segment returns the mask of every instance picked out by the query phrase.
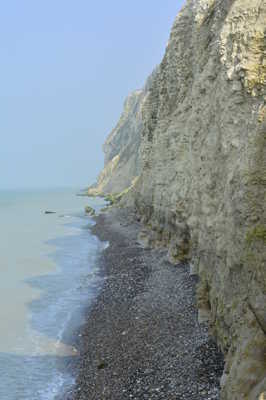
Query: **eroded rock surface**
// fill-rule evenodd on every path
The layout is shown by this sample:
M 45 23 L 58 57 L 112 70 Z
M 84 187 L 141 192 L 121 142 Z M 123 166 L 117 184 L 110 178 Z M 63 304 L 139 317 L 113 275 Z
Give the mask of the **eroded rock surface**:
M 124 104 L 124 110 L 118 123 L 107 138 L 103 146 L 105 157 L 104 169 L 99 176 L 96 184 L 89 189 L 89 195 L 118 194 L 130 187 L 140 172 L 140 150 L 141 133 L 143 128 L 142 117 L 142 109 L 145 102 L 148 91 L 156 74 L 156 68 L 147 81 L 143 89 L 135 91 L 128 96 Z
M 141 235 L 141 241 L 158 246 L 167 246 L 169 250 L 169 259 L 173 264 L 189 259 L 192 272 L 201 276 L 198 291 L 199 316 L 204 320 L 209 319 L 211 328 L 225 355 L 226 364 L 222 382 L 222 400 L 254 400 L 259 398 L 266 389 L 266 150 L 266 94 L 265 90 L 266 62 L 265 53 L 266 1 L 256 0 L 188 0 L 186 5 L 176 18 L 165 55 L 141 103 L 142 111 L 133 126 L 137 128 L 138 145 L 128 147 L 124 165 L 131 169 L 134 162 L 139 170 L 128 176 L 140 175 L 134 186 L 123 198 L 123 204 L 135 207 L 147 228 Z M 117 157 L 115 135 L 107 140 L 108 154 Z M 120 179 L 119 174 L 114 174 L 114 179 L 109 178 L 108 191 L 117 191 L 116 183 Z M 106 158 L 112 162 L 113 157 Z

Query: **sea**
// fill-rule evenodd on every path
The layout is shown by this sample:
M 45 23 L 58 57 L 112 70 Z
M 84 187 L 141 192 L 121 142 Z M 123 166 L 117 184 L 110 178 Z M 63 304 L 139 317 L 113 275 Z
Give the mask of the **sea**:
M 98 211 L 105 205 L 103 200 L 77 196 L 75 189 L 20 190 L 0 191 L 0 400 L 52 400 L 64 398 L 63 393 L 69 391 L 75 382 L 74 364 L 78 356 L 78 350 L 75 346 L 77 333 L 85 320 L 85 312 L 96 297 L 103 283 L 99 272 L 98 259 L 102 251 L 107 245 L 92 234 L 89 228 L 94 224 L 93 219 L 85 215 L 84 208 L 88 204 Z M 44 211 L 51 211 L 55 213 L 48 214 Z

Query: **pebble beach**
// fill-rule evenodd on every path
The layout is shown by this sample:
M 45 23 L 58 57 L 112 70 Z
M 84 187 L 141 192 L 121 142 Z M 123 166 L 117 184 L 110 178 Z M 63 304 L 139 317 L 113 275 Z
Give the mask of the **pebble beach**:
M 197 278 L 189 275 L 189 267 L 185 264 L 174 266 L 167 261 L 167 251 L 162 249 L 143 248 L 136 239 L 142 225 L 136 220 L 134 215 L 125 210 L 114 208 L 107 213 L 103 213 L 96 217 L 96 225 L 91 229 L 101 240 L 109 242 L 109 247 L 104 250 L 99 260 L 101 273 L 104 278 L 103 289 L 95 301 L 87 311 L 86 322 L 80 333 L 78 375 L 75 387 L 66 400 L 106 400 L 147 399 L 168 400 L 189 399 L 196 400 L 219 399 L 219 383 L 223 368 L 223 358 L 213 339 L 209 336 L 207 325 L 198 324 L 195 295 Z

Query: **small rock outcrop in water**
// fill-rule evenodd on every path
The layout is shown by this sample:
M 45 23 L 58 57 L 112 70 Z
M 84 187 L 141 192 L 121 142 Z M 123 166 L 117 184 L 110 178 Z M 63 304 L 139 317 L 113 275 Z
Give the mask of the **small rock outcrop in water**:
M 96 190 L 116 193 L 125 190 L 135 176 L 134 183 L 119 202 L 135 208 L 147 229 L 140 235 L 142 242 L 159 246 L 167 246 L 169 250 L 169 260 L 173 263 L 188 260 L 192 273 L 199 275 L 198 297 L 199 319 L 209 321 L 210 327 L 225 355 L 226 364 L 222 380 L 221 400 L 253 400 L 262 399 L 266 390 L 266 150 L 266 93 L 265 89 L 266 69 L 265 52 L 266 2 L 262 0 L 189 0 L 175 21 L 163 60 L 152 79 L 140 101 L 134 99 L 131 109 L 141 108 L 141 112 L 124 113 L 118 126 L 106 142 L 107 162 L 106 167 L 99 179 Z M 128 147 L 121 143 L 132 143 Z

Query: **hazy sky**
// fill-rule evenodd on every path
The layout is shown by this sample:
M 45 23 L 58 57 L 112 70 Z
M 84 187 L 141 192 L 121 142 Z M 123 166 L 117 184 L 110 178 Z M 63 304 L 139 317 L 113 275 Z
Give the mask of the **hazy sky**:
M 9 0 L 1 3 L 0 26 L 1 74 L 0 107 L 1 111 L 0 124 L 0 188 L 47 186 L 84 186 L 93 181 L 96 177 L 103 164 L 103 156 L 101 147 L 105 138 L 116 123 L 122 110 L 124 99 L 130 91 L 141 87 L 152 70 L 161 60 L 174 18 L 184 1 L 178 0 L 136 0 L 132 1 L 118 0 L 105 0 L 99 1 L 79 0 Z

